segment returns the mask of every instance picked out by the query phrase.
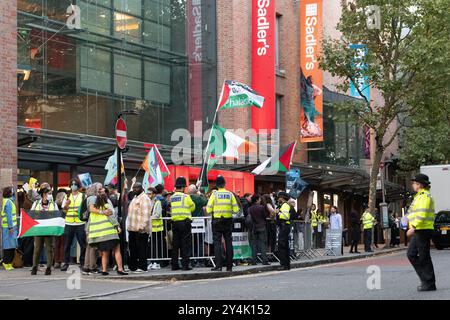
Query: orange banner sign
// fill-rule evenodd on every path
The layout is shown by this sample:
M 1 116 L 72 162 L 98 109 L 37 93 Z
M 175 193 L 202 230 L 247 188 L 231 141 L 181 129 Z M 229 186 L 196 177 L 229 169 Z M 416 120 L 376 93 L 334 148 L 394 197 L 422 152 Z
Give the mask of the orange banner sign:
M 323 141 L 323 74 L 319 67 L 318 57 L 321 52 L 322 30 L 322 0 L 302 0 L 300 7 L 300 51 L 300 71 L 301 75 L 300 88 L 301 97 L 300 134 L 300 142 L 312 142 Z

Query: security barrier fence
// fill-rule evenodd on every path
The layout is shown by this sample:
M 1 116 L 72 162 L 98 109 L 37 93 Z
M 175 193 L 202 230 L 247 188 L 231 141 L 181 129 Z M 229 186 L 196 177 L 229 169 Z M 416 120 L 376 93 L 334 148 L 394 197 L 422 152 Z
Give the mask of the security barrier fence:
M 289 236 L 290 256 L 292 261 L 304 259 L 313 259 L 334 253 L 325 249 L 325 244 L 326 234 L 328 229 L 323 229 L 321 233 L 314 233 L 310 223 L 300 220 L 291 221 L 292 228 Z M 212 224 L 212 216 L 205 216 L 203 217 L 193 217 L 192 223 L 191 252 L 191 260 L 202 261 L 210 261 L 214 266 L 214 254 Z M 163 229 L 156 231 L 152 230 L 149 240 L 148 261 L 153 262 L 169 261 L 171 259 L 172 241 L 173 235 L 170 217 L 163 217 Z M 235 218 L 233 221 L 233 229 L 232 233 L 234 257 L 235 262 L 251 261 L 252 257 L 251 235 L 245 224 L 244 218 Z M 268 258 L 273 261 L 279 261 L 277 254 L 277 249 L 278 229 L 276 220 L 267 219 L 266 228 L 266 245 Z M 258 260 L 262 261 L 259 255 Z

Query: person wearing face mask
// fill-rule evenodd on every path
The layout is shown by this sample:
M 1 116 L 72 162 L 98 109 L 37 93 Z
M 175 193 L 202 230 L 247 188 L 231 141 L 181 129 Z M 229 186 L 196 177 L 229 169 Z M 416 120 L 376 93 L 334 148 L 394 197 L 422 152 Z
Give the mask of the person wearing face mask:
M 3 267 L 7 270 L 13 270 L 12 262 L 14 257 L 15 250 L 17 247 L 17 214 L 16 216 L 17 211 L 15 203 L 13 188 L 11 187 L 7 187 L 3 189 L 3 196 L 1 212 L 3 233 L 2 234 L 3 260 Z
M 46 253 L 46 257 L 47 267 L 44 275 L 51 275 L 51 268 L 53 263 L 54 236 L 35 236 L 34 240 L 33 266 L 32 268 L 31 275 L 36 275 L 38 270 L 39 263 L 39 259 L 41 254 L 42 248 L 45 243 Z M 31 210 L 45 212 L 59 210 L 58 206 L 53 200 L 52 192 L 51 189 L 46 187 L 44 188 L 40 187 L 39 194 L 41 199 L 34 202 Z
M 83 266 L 84 262 L 86 247 L 86 241 L 85 222 L 81 221 L 78 216 L 78 210 L 86 196 L 79 190 L 81 185 L 79 181 L 75 179 L 70 181 L 71 194 L 63 201 L 63 207 L 66 212 L 64 235 L 65 242 L 64 245 L 64 265 L 60 268 L 64 273 L 68 269 L 71 256 L 70 253 L 73 240 L 76 239 L 80 247 L 80 265 Z

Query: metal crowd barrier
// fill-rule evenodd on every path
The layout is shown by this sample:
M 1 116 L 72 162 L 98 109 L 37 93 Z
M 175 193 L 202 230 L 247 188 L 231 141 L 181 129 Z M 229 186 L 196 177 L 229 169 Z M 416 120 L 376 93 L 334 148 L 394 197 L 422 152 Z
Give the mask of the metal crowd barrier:
M 300 220 L 295 220 L 291 222 L 292 227 L 289 237 L 290 257 L 292 261 L 304 259 L 314 259 L 322 256 L 326 254 L 325 248 L 316 248 L 313 243 L 313 229 L 310 224 Z M 199 260 L 210 261 L 214 267 L 213 242 L 212 227 L 211 223 L 212 219 L 210 215 L 201 217 L 193 217 L 192 228 L 192 251 L 191 260 Z M 173 237 L 170 217 L 163 217 L 163 231 L 156 232 L 152 231 L 149 240 L 149 244 L 148 261 L 152 262 L 167 261 L 171 260 L 172 238 Z M 278 241 L 278 228 L 275 220 L 267 219 L 266 225 L 267 243 L 267 256 L 273 260 L 280 261 L 276 254 Z M 244 218 L 236 218 L 234 221 L 234 232 L 241 234 L 248 234 L 248 230 L 245 225 Z M 250 250 L 250 255 L 242 259 L 251 259 L 251 243 L 248 243 Z M 322 236 L 324 240 L 327 232 L 324 228 Z M 257 258 L 261 261 L 260 253 Z M 246 241 L 250 241 L 248 236 Z
M 211 222 L 212 218 L 209 216 L 204 217 L 193 217 L 192 226 L 191 255 L 191 260 L 209 260 L 215 267 L 214 260 L 214 256 L 212 253 L 213 242 Z M 148 261 L 155 262 L 171 260 L 172 241 L 173 237 L 172 228 L 172 222 L 170 217 L 163 217 L 163 231 L 154 232 L 152 229 L 149 239 Z

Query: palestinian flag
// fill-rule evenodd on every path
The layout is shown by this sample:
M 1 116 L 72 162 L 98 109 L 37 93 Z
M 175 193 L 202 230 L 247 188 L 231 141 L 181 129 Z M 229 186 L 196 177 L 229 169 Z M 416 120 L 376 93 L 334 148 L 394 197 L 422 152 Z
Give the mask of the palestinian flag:
M 64 234 L 65 220 L 62 216 L 60 211 L 42 211 L 30 210 L 28 213 L 22 209 L 21 212 L 20 224 L 19 233 L 18 237 L 46 236 L 60 236 Z
M 253 106 L 259 108 L 263 108 L 264 98 L 256 93 L 253 89 L 246 85 L 241 83 L 229 80 L 226 80 L 223 85 L 222 89 L 221 98 L 218 106 L 218 110 L 240 108 Z
M 295 150 L 296 142 L 294 142 L 289 145 L 281 150 L 278 154 L 274 155 L 263 162 L 251 172 L 254 174 L 257 175 L 274 175 L 280 172 L 287 172 L 290 168 L 291 161 Z

